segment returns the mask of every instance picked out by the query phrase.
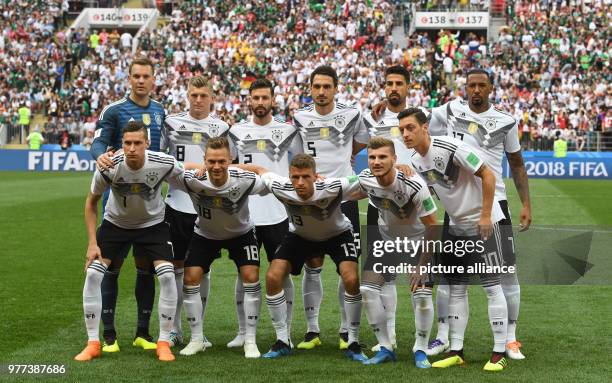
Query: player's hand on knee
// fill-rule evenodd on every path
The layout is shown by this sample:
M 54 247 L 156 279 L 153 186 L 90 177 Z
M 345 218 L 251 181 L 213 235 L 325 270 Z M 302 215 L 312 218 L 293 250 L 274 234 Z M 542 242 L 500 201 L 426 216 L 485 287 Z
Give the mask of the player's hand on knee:
M 114 166 L 112 159 L 112 157 L 114 153 L 112 149 L 104 153 L 97 158 L 96 163 L 96 164 L 99 170 L 107 170 L 113 168 Z
M 482 239 L 485 241 L 489 238 L 490 238 L 493 230 L 493 226 L 490 217 L 482 216 L 481 215 L 478 225 L 479 229 L 479 233 Z
M 84 271 L 87 271 L 87 268 L 90 266 L 93 261 L 97 259 L 101 262 L 102 262 L 102 258 L 100 248 L 96 245 L 89 245 L 87 250 L 85 266 Z

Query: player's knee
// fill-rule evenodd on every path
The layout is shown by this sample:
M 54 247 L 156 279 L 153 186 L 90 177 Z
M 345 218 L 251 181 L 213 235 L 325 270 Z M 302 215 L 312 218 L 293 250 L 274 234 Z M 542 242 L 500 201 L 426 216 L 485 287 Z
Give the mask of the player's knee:
M 316 257 L 310 259 L 305 262 L 306 266 L 310 268 L 318 268 L 322 267 L 323 263 L 323 258 L 321 257 Z
M 282 273 L 277 270 L 269 269 L 266 275 L 266 286 L 267 292 L 272 294 L 276 294 L 281 291 L 282 285 L 282 280 L 283 278 Z
M 186 285 L 192 286 L 199 285 L 201 281 L 202 272 L 198 272 L 197 268 L 191 267 L 189 267 L 185 269 L 183 282 Z
M 86 280 L 90 283 L 94 285 L 101 285 L 106 271 L 106 265 L 96 260 L 87 268 L 86 275 Z
M 360 290 L 359 281 L 358 275 L 355 273 L 345 273 L 342 277 L 343 283 L 344 281 L 345 291 L 348 293 L 352 295 L 358 294 Z
M 254 283 L 259 281 L 259 269 L 257 268 L 252 268 L 248 267 L 250 268 L 241 268 L 240 273 L 241 278 L 244 284 L 245 283 Z

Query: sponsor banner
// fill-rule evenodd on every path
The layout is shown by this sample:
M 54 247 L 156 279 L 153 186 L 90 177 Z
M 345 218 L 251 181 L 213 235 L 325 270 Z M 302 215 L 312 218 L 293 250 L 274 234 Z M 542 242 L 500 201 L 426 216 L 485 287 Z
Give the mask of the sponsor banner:
M 578 179 L 582 178 L 591 179 L 611 179 L 612 171 L 612 152 L 569 152 L 566 158 L 553 158 L 553 152 L 523 152 L 523 156 L 525 161 L 525 165 L 529 178 L 568 179 Z M 356 156 L 355 165 L 355 172 L 359 172 L 367 167 L 367 152 L 364 150 Z M 505 155 L 502 163 L 503 175 L 506 179 L 510 177 L 510 169 Z
M 439 29 L 443 28 L 460 29 L 487 29 L 489 25 L 489 16 L 488 12 L 415 12 L 415 27 L 418 29 Z
M 95 163 L 89 151 L 41 151 L 19 150 L 0 150 L 0 170 L 33 171 L 95 171 Z

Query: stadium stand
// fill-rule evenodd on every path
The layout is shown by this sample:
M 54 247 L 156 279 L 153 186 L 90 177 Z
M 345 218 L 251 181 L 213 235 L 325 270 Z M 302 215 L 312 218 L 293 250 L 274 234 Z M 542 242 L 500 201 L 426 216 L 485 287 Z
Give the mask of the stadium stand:
M 40 127 L 49 144 L 56 144 L 68 134 L 73 144 L 79 144 L 95 126 L 96 117 L 103 107 L 125 94 L 128 62 L 136 55 L 145 54 L 158 65 L 155 98 L 163 102 L 170 114 L 186 108 L 186 79 L 197 73 L 206 74 L 212 79 L 216 93 L 215 112 L 230 124 L 248 115 L 243 102 L 250 82 L 258 76 L 266 76 L 275 82 L 278 114 L 290 121 L 294 110 L 311 101 L 307 87 L 309 72 L 321 63 L 333 63 L 340 76 L 339 102 L 360 104 L 363 109 L 380 102 L 383 67 L 399 62 L 411 70 L 415 80 L 409 96 L 410 104 L 433 107 L 462 94 L 466 70 L 475 66 L 491 69 L 496 78 L 495 103 L 520 120 L 521 143 L 528 150 L 551 150 L 556 131 L 561 131 L 571 150 L 612 150 L 612 86 L 610 82 L 610 9 L 608 0 L 562 1 L 417 1 L 407 5 L 376 0 L 336 2 L 298 1 L 209 1 L 207 6 L 194 2 L 146 2 L 168 14 L 155 29 L 141 35 L 136 49 L 122 43 L 121 31 L 74 29 L 68 27 L 69 11 L 114 2 L 72 2 L 57 0 L 42 2 L 5 2 L 1 4 L 0 68 L 5 75 L 0 78 L 0 123 L 9 143 L 24 142 L 19 130 L 18 109 L 26 104 L 33 112 L 30 128 Z M 507 22 L 496 38 L 487 41 L 486 35 L 472 31 L 416 31 L 400 42 L 392 32 L 397 13 L 408 9 L 404 22 L 418 9 L 488 10 L 497 17 L 505 17 Z M 452 69 L 448 76 L 444 69 L 446 55 L 446 67 Z

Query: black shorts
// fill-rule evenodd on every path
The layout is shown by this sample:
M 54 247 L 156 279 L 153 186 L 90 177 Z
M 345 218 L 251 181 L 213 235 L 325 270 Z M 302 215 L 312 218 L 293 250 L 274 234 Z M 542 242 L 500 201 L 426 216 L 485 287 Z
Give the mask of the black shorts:
M 258 249 L 264 248 L 265 249 L 268 262 L 271 262 L 275 253 L 279 247 L 289 228 L 288 219 L 276 224 L 256 226 L 256 236 L 258 245 Z
M 148 227 L 139 229 L 123 229 L 104 219 L 97 230 L 97 241 L 103 257 L 114 261 L 124 258 L 123 250 L 133 244 L 135 254 L 137 252 L 138 256 L 147 257 L 152 261 L 160 260 L 173 261 L 173 250 L 171 242 L 170 231 L 168 224 L 164 222 Z
M 318 257 L 322 257 L 326 254 L 330 255 L 336 266 L 336 271 L 339 272 L 339 264 L 344 261 L 349 261 L 358 263 L 358 251 L 355 245 L 354 236 L 352 230 L 346 230 L 340 234 L 324 241 L 311 241 L 303 238 L 293 233 L 287 233 L 274 256 L 274 259 L 283 259 L 289 261 L 292 267 L 291 273 L 294 275 L 299 275 L 305 262 L 310 259 Z
M 501 245 L 501 251 L 505 266 L 516 266 L 516 258 L 514 242 L 514 238 L 511 219 L 507 200 L 502 200 L 498 202 L 505 218 L 499 221 L 499 237 Z M 450 224 L 450 219 L 447 213 L 445 213 L 444 220 L 443 233 L 442 235 L 444 239 L 449 234 L 448 232 Z
M 505 218 L 499 222 L 500 227 L 501 241 L 503 256 L 506 266 L 516 266 L 516 258 L 514 242 L 514 238 L 511 219 L 508 206 L 508 200 L 502 200 L 498 203 L 504 214 Z
M 341 210 L 344 215 L 349 219 L 353 227 L 353 233 L 356 245 L 359 247 L 360 245 L 360 227 L 359 210 L 358 201 L 345 201 L 341 203 Z
M 180 261 L 184 260 L 194 230 L 194 226 L 197 218 L 197 214 L 191 214 L 182 212 L 174 209 L 167 205 L 166 204 L 165 213 L 165 222 L 169 224 L 170 228 L 170 233 L 174 251 L 174 259 Z
M 193 234 L 185 259 L 185 267 L 201 267 L 206 274 L 210 271 L 210 267 L 214 260 L 221 257 L 221 249 L 226 248 L 229 253 L 229 258 L 233 260 L 238 269 L 242 266 L 249 265 L 260 266 L 259 257 L 258 246 L 254 230 L 249 230 L 248 232 L 240 236 L 224 240 L 215 240 L 206 238 L 196 233 Z
M 445 249 L 449 240 L 453 245 L 454 252 L 443 252 L 438 259 L 439 263 L 445 266 L 463 266 L 464 273 L 445 273 L 443 277 L 449 281 L 469 279 L 474 276 L 480 276 L 481 280 L 488 279 L 494 279 L 498 277 L 500 273 L 490 273 L 482 271 L 482 266 L 503 266 L 505 263 L 503 257 L 501 244 L 499 240 L 500 236 L 500 227 L 498 222 L 493 225 L 493 235 L 484 242 L 479 235 L 471 236 L 457 236 L 452 234 L 448 231 L 444 231 L 442 239 Z M 469 268 L 473 268 L 474 272 L 469 272 Z

